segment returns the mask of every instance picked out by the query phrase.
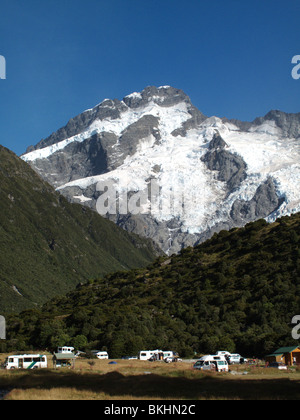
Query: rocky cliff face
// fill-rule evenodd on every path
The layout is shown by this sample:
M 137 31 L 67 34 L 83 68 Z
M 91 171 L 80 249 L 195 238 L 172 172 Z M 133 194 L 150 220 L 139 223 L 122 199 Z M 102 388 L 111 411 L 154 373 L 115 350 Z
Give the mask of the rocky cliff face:
M 126 230 L 151 238 L 167 253 L 178 252 L 182 247 L 193 245 L 210 237 L 214 232 L 242 225 L 259 218 L 265 218 L 270 221 L 281 215 L 291 214 L 300 210 L 299 180 L 300 176 L 299 152 L 300 142 L 300 114 L 289 114 L 279 111 L 273 111 L 251 123 L 204 116 L 191 102 L 188 96 L 182 91 L 168 86 L 158 88 L 149 87 L 139 93 L 134 93 L 121 100 L 107 100 L 69 121 L 67 125 L 33 147 L 29 148 L 23 158 L 45 179 L 51 183 L 71 201 L 78 202 L 100 212 Z

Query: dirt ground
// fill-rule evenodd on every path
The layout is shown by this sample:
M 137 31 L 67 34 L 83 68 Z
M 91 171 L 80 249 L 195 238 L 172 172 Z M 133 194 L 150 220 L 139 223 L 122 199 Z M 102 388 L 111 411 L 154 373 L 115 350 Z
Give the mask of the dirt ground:
M 110 364 L 111 360 L 92 360 L 77 358 L 74 368 L 66 368 L 52 369 L 52 356 L 48 355 L 48 369 L 24 370 L 7 371 L 0 369 L 0 398 L 7 400 L 162 400 L 300 400 L 300 371 L 293 367 L 286 372 L 260 366 L 230 366 L 231 373 L 205 373 L 195 370 L 191 361 L 168 364 L 164 362 L 148 362 L 137 360 L 114 360 L 115 364 Z M 0 365 L 5 359 L 6 355 L 0 354 Z

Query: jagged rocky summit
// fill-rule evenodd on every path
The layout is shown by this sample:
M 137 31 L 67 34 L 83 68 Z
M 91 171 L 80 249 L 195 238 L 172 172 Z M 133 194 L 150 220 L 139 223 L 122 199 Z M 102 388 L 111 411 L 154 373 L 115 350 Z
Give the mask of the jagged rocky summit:
M 78 202 L 104 214 L 124 229 L 153 239 L 166 254 L 176 253 L 183 247 L 197 244 L 223 229 L 242 226 L 251 221 L 263 218 L 271 222 L 280 216 L 292 214 L 300 210 L 300 191 L 299 187 L 300 171 L 299 155 L 300 139 L 300 114 L 289 114 L 279 111 L 271 111 L 265 116 L 249 122 L 204 116 L 192 103 L 190 99 L 183 91 L 169 86 L 151 87 L 127 96 L 122 101 L 106 99 L 95 107 L 70 120 L 67 125 L 36 145 L 30 147 L 22 157 L 45 179 L 72 202 Z

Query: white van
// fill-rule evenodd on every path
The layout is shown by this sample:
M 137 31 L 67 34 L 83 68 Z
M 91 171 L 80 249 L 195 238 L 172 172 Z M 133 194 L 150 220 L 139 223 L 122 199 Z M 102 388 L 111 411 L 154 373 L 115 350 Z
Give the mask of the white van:
M 228 372 L 228 364 L 224 356 L 212 355 L 207 355 L 202 357 L 193 365 L 194 369 L 215 371 L 220 372 Z
M 23 355 L 13 355 L 6 358 L 4 365 L 5 369 L 31 369 L 46 368 L 48 367 L 47 362 L 47 356 L 34 354 L 34 355 L 29 354 L 25 354 Z
M 90 352 L 97 357 L 99 359 L 109 359 L 109 356 L 107 352 L 105 351 L 101 351 L 95 350 Z

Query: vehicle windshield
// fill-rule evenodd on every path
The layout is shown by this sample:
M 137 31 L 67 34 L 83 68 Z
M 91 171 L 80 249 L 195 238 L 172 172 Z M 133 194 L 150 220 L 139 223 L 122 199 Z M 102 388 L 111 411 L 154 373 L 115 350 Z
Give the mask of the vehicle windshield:
M 218 361 L 218 363 L 217 361 L 218 365 L 225 365 L 226 364 L 225 361 Z

